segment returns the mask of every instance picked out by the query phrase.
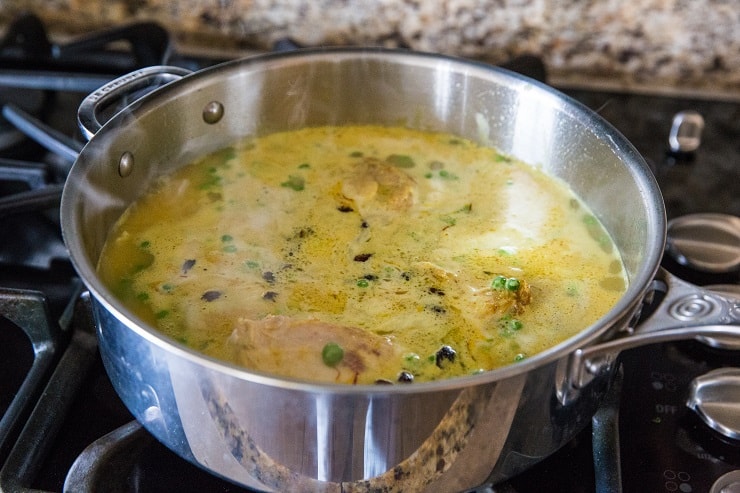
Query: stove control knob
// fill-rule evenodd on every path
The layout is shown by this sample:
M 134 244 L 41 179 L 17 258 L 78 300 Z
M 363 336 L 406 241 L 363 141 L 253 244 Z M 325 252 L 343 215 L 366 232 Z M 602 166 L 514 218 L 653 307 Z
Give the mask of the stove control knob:
M 740 493 L 740 470 L 735 470 L 721 476 L 713 485 L 709 492 L 710 493 Z
M 716 273 L 730 273 L 740 269 L 740 217 L 727 214 L 713 213 L 698 213 L 678 217 L 668 223 L 667 251 L 679 264 L 705 272 Z
M 669 147 L 672 152 L 677 153 L 691 153 L 697 150 L 701 143 L 701 138 L 704 127 L 704 120 L 701 114 L 692 110 L 678 112 L 674 117 L 669 135 Z
M 695 378 L 690 384 L 689 395 L 686 405 L 691 409 L 711 428 L 722 435 L 733 440 L 740 440 L 740 368 L 725 367 L 716 369 Z

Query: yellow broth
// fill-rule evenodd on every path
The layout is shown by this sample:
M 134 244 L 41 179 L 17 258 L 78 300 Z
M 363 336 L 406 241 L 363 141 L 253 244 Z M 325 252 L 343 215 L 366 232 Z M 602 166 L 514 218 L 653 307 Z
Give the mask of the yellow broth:
M 121 217 L 106 242 L 98 267 L 101 278 L 133 312 L 169 337 L 211 356 L 269 373 L 307 380 L 352 383 L 427 381 L 485 371 L 531 357 L 584 329 L 608 311 L 626 290 L 626 277 L 617 248 L 585 204 L 563 183 L 536 168 L 454 135 L 372 126 L 314 127 L 249 139 L 186 166 L 159 181 Z

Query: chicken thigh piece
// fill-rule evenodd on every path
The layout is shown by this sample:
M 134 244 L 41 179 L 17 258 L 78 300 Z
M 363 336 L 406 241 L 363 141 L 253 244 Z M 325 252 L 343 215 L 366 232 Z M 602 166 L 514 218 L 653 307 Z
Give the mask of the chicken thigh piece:
M 392 368 L 398 368 L 398 361 L 403 351 L 388 338 L 376 335 L 360 328 L 344 326 L 313 319 L 302 320 L 284 316 L 268 316 L 260 320 L 241 318 L 227 342 L 233 347 L 235 362 L 248 368 L 287 377 L 320 382 L 363 384 L 373 383 L 380 379 L 395 379 Z

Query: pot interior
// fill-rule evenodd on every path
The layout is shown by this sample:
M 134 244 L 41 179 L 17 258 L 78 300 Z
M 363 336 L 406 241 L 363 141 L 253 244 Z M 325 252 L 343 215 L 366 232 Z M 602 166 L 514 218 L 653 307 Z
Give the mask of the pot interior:
M 638 299 L 658 267 L 665 237 L 664 211 L 660 192 L 644 160 L 618 132 L 591 111 L 546 86 L 500 69 L 448 57 L 396 51 L 342 49 L 291 52 L 244 59 L 193 74 L 154 92 L 114 117 L 87 145 L 70 174 L 62 200 L 62 228 L 74 264 L 94 295 L 126 314 L 97 279 L 94 270 L 108 231 L 128 205 L 144 192 L 153 179 L 200 156 L 226 146 L 243 137 L 316 125 L 366 124 L 402 125 L 418 129 L 453 133 L 493 147 L 564 180 L 585 201 L 610 232 L 623 257 L 631 284 L 625 297 L 598 325 L 606 327 Z M 223 118 L 211 124 L 202 112 L 214 101 L 223 105 Z M 133 156 L 132 172 L 124 178 L 118 173 L 121 156 Z

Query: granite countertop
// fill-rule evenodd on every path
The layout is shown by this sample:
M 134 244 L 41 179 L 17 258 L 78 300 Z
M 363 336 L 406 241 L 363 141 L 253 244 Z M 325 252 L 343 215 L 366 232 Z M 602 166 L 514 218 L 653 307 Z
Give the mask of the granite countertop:
M 253 49 L 267 49 L 278 40 L 289 38 L 300 45 L 378 45 L 452 54 L 498 63 L 522 54 L 535 54 L 544 60 L 551 84 L 563 87 L 597 87 L 606 89 L 703 95 L 740 100 L 740 6 L 736 0 L 493 0 L 181 0 L 3 0 L 0 10 L 0 27 L 24 10 L 36 13 L 56 32 L 73 35 L 124 22 L 151 20 L 160 23 L 174 35 L 177 49 L 184 51 L 228 51 L 233 57 Z

